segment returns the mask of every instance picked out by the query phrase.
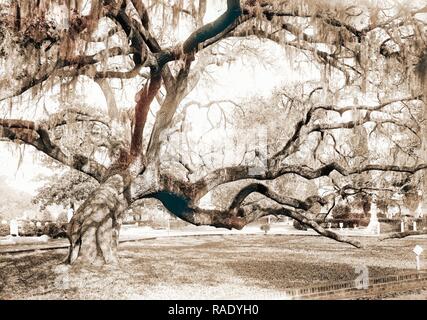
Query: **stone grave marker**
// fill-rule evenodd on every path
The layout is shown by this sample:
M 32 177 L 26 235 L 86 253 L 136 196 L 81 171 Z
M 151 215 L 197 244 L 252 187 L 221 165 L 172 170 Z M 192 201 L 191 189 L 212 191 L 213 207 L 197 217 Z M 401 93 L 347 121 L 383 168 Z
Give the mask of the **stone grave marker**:
M 18 222 L 14 219 L 13 218 L 10 222 L 10 235 L 15 236 L 19 236 L 19 231 Z
M 413 251 L 416 255 L 416 270 L 419 271 L 420 269 L 420 260 L 419 258 L 422 252 L 423 252 L 423 248 L 421 246 L 417 245 L 416 245 L 413 250 Z
M 69 207 L 71 208 L 68 208 L 67 213 L 67 220 L 69 224 L 74 214 L 74 212 L 73 208 Z

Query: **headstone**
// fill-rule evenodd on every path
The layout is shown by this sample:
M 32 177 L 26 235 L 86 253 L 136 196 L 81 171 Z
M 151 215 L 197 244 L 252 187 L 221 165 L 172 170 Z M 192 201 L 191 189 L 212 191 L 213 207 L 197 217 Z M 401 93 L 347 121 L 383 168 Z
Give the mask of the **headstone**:
M 420 201 L 419 205 L 417 207 L 415 215 L 416 218 L 422 218 L 423 214 L 423 205 L 421 201 Z
M 415 216 L 418 218 L 422 218 L 423 216 L 423 203 L 422 198 L 423 200 L 423 194 L 422 190 L 418 190 L 418 195 L 420 199 L 418 206 L 416 210 L 416 212 Z
M 400 223 L 401 229 L 400 227 L 402 233 L 403 232 L 405 231 L 405 226 L 404 221 L 401 221 L 401 225 Z
M 42 223 L 39 221 L 37 221 L 36 226 L 37 228 L 41 228 L 42 227 Z
M 328 222 L 328 229 L 331 229 L 332 225 L 332 223 L 330 222 Z
M 423 252 L 423 248 L 421 246 L 417 245 L 416 245 L 413 250 L 413 251 L 416 255 L 416 270 L 419 271 L 420 269 L 420 258 L 419 258 L 422 252 Z
M 340 229 L 342 230 L 343 228 L 343 224 L 341 221 L 339 224 Z
M 417 225 L 416 221 L 413 221 L 413 231 L 417 231 Z
M 14 219 L 10 221 L 10 235 L 15 236 L 19 236 L 19 231 L 18 222 Z
M 67 219 L 68 223 L 70 222 L 73 216 L 74 212 L 74 210 L 70 207 L 69 209 L 68 207 L 67 214 Z
M 379 223 L 377 213 L 378 215 L 378 210 L 376 202 L 377 201 L 377 197 L 376 195 L 372 195 L 372 198 L 370 212 L 370 219 L 369 223 L 367 227 L 369 233 L 374 234 L 379 234 Z

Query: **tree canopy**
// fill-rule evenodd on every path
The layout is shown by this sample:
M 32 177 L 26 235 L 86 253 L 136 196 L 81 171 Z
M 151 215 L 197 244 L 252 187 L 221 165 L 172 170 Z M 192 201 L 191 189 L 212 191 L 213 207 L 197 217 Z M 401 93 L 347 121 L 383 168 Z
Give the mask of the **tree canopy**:
M 286 215 L 310 227 L 320 234 L 359 247 L 361 243 L 320 227 L 313 217 L 326 217 L 338 201 L 361 193 L 408 192 L 427 167 L 424 118 L 425 114 L 427 43 L 427 7 L 424 1 L 330 1 L 246 0 L 209 1 L 113 0 L 36 1 L 4 0 L 0 2 L 0 99 L 5 113 L 0 122 L 0 136 L 6 140 L 31 145 L 51 158 L 88 176 L 97 185 L 78 210 L 70 225 L 70 262 L 78 261 L 108 263 L 115 260 L 114 249 L 124 210 L 138 200 L 152 198 L 159 200 L 171 213 L 193 224 L 232 228 L 240 228 L 265 215 Z M 215 65 L 222 68 L 250 55 L 262 63 L 271 55 L 273 45 L 283 49 L 282 57 L 271 62 L 273 67 L 288 61 L 299 75 L 299 84 L 286 83 L 266 100 L 254 97 L 243 101 L 218 100 L 205 102 L 194 93 Z M 215 107 L 224 125 L 232 119 L 236 129 L 234 144 L 244 146 L 231 160 L 222 156 L 231 143 L 208 152 L 195 143 L 189 138 L 190 126 L 198 121 L 215 128 L 209 114 Z M 11 116 L 26 106 L 54 91 L 59 110 L 35 121 Z M 199 201 L 211 191 L 229 185 L 236 187 L 223 208 L 203 208 Z M 91 89 L 76 95 L 78 85 L 101 90 L 106 103 L 107 110 L 96 110 L 91 104 Z M 308 181 L 316 181 L 319 192 L 291 194 L 284 185 L 301 186 Z M 191 119 L 187 114 L 192 107 L 207 110 L 206 120 Z M 122 93 L 128 91 L 135 97 L 131 105 L 121 106 Z M 301 63 L 318 72 L 317 79 L 303 74 Z M 255 194 L 261 195 L 256 201 L 248 201 Z M 214 158 L 209 164 L 206 157 Z

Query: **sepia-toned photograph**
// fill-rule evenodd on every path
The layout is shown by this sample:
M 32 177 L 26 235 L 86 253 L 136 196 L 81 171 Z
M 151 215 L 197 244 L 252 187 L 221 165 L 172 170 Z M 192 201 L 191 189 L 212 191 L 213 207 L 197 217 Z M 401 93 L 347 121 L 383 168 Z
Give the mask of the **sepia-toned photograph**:
M 216 315 L 258 315 L 265 310 L 260 300 L 427 300 L 427 0 L 0 0 L 0 300 L 168 300 L 165 315 L 201 317 Z M 180 305 L 181 300 L 212 301 L 210 307 Z

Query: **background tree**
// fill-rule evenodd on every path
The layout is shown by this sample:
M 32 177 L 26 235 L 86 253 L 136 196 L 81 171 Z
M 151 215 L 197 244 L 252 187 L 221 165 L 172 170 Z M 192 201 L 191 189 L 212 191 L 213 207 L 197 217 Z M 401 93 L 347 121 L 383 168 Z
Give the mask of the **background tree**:
M 170 4 L 159 1 L 117 0 L 67 1 L 44 1 L 32 2 L 12 0 L 1 3 L 1 45 L 2 73 L 0 99 L 9 102 L 10 113 L 26 104 L 18 99 L 31 89 L 33 95 L 58 87 L 62 101 L 81 83 L 96 83 L 104 95 L 108 108 L 102 115 L 86 110 L 61 109 L 57 116 L 38 122 L 9 117 L 0 120 L 1 136 L 12 141 L 29 144 L 56 160 L 97 180 L 99 185 L 88 197 L 76 212 L 68 231 L 70 243 L 69 263 L 103 264 L 116 262 L 117 239 L 124 210 L 136 200 L 151 198 L 159 200 L 171 213 L 193 224 L 240 229 L 248 223 L 268 214 L 289 216 L 325 236 L 357 246 L 359 242 L 324 229 L 314 221 L 309 209 L 325 206 L 330 208 L 336 193 L 358 192 L 361 188 L 353 185 L 354 177 L 375 171 L 379 174 L 391 172 L 405 176 L 414 174 L 427 167 L 418 155 L 403 163 L 390 156 L 384 163 L 371 148 L 365 157 L 340 150 L 331 133 L 342 129 L 352 130 L 370 126 L 371 132 L 390 125 L 410 131 L 422 141 L 415 119 L 402 119 L 406 109 L 424 109 L 422 79 L 426 49 L 426 3 L 416 1 L 403 5 L 385 1 L 382 5 L 367 1 L 356 5 L 350 1 L 249 1 L 229 0 L 218 3 L 224 7 L 223 13 L 209 23 L 205 23 L 206 1 L 175 1 Z M 295 61 L 303 55 L 309 55 L 323 71 L 320 88 L 311 88 L 303 93 L 303 98 L 293 110 L 303 118 L 283 122 L 283 144 L 262 146 L 266 153 L 255 150 L 255 155 L 261 163 L 235 163 L 223 166 L 213 165 L 206 173 L 196 167 L 195 171 L 180 157 L 174 161 L 162 159 L 182 102 L 196 86 L 202 70 L 206 70 L 213 62 L 211 58 L 222 44 L 237 46 L 247 40 L 257 41 L 261 48 L 271 42 L 287 48 L 284 60 Z M 104 162 L 83 150 L 67 150 L 54 140 L 54 129 L 78 122 L 101 123 L 112 136 L 118 136 L 117 143 L 109 143 Z M 326 178 L 336 184 L 335 194 L 314 195 L 301 199 L 278 192 L 266 182 L 285 178 L 294 175 L 307 180 Z M 206 209 L 199 206 L 199 200 L 212 189 L 237 181 L 247 182 L 233 196 L 226 209 Z M 125 110 L 118 107 L 112 79 L 123 79 L 122 92 L 139 82 L 133 108 Z M 244 202 L 254 192 L 263 195 L 263 202 Z M 189 34 L 179 40 L 178 27 L 188 26 Z M 186 171 L 171 170 L 171 162 L 179 162 Z M 157 112 L 150 123 L 148 114 L 155 108 Z M 351 119 L 343 118 L 346 111 L 353 111 Z M 86 94 L 79 99 L 90 100 Z
M 89 177 L 77 171 L 68 171 L 61 175 L 56 175 L 45 180 L 45 185 L 38 189 L 37 195 L 33 199 L 33 203 L 38 204 L 41 210 L 44 211 L 48 206 L 55 205 L 60 205 L 65 208 L 69 206 L 73 203 L 77 205 L 84 201 L 93 190 L 97 188 L 98 183 Z

